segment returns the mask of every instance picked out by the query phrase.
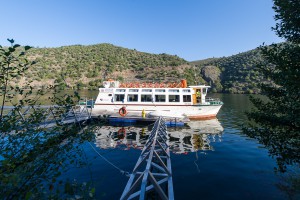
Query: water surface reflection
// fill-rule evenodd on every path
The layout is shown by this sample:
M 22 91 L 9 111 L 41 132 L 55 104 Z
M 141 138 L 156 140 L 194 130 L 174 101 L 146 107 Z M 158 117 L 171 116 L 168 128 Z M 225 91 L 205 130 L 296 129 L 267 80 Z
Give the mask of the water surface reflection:
M 222 133 L 224 129 L 221 124 L 216 118 L 211 120 L 201 121 L 192 121 L 188 123 L 186 127 L 178 127 L 168 128 L 169 143 L 170 147 L 170 151 L 177 154 L 186 154 L 190 152 L 195 152 L 199 150 L 213 150 L 213 146 L 211 145 L 211 141 L 215 142 L 217 141 L 221 142 L 222 138 Z M 102 126 L 97 128 L 95 132 L 96 138 L 96 146 L 102 149 L 115 148 L 126 150 L 128 150 L 131 148 L 138 149 L 142 149 L 148 138 L 151 126 L 147 127 L 122 127 L 106 126 Z
M 180 128 L 168 128 L 170 149 L 172 152 L 171 157 L 175 198 L 180 199 L 269 199 L 286 199 L 287 195 L 277 186 L 283 181 L 274 172 L 274 167 L 276 167 L 276 163 L 273 158 L 269 156 L 268 150 L 254 139 L 250 138 L 242 132 L 241 126 L 247 122 L 244 112 L 250 109 L 251 105 L 246 95 L 213 94 L 212 96 L 224 100 L 224 105 L 218 114 L 218 120 L 200 121 L 194 121 L 190 122 L 188 127 Z M 103 126 L 97 128 L 95 132 L 96 139 L 93 145 L 97 146 L 97 151 L 115 165 L 125 171 L 131 172 L 148 137 L 148 133 L 151 128 L 145 127 L 121 127 Z M 85 149 L 92 163 L 90 170 L 95 180 L 96 191 L 99 198 L 104 199 L 119 199 L 124 188 L 129 178 L 122 175 L 113 167 L 103 159 L 97 155 L 88 145 Z M 82 179 L 86 179 L 91 176 L 85 170 L 82 171 Z M 78 179 L 79 170 L 77 169 L 75 173 Z

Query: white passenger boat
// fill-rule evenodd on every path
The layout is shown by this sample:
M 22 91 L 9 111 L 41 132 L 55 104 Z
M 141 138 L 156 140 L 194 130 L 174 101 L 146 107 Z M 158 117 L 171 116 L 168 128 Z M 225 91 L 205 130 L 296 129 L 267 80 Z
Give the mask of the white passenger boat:
M 190 119 L 210 119 L 215 118 L 223 103 L 218 99 L 206 98 L 207 91 L 210 86 L 201 85 L 187 86 L 186 80 L 183 80 L 179 83 L 121 83 L 118 81 L 108 80 L 103 83 L 104 88 L 99 88 L 99 92 L 93 108 L 94 112 L 101 113 L 107 115 L 118 115 L 122 117 L 134 115 L 139 116 L 143 114 L 149 117 L 155 117 L 159 116 L 170 117 L 187 117 Z

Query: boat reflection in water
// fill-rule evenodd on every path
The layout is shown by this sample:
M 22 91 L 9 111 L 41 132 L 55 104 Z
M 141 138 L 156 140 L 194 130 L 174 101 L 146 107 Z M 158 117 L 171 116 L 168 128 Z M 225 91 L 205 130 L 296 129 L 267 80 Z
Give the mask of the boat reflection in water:
M 170 151 L 177 154 L 186 154 L 189 152 L 194 152 L 200 150 L 213 150 L 213 148 L 209 143 L 217 141 L 221 142 L 222 137 L 223 127 L 217 119 L 211 119 L 213 120 L 197 121 L 191 121 L 187 124 L 188 126 L 177 128 L 179 127 L 168 128 Z M 112 148 L 116 148 L 120 149 L 127 150 L 131 148 L 138 149 L 142 149 L 148 138 L 148 134 L 152 127 L 123 127 L 103 126 L 98 128 L 95 132 L 96 136 L 96 146 L 103 149 Z
M 169 134 L 169 140 L 170 148 L 173 153 L 183 153 L 194 152 L 200 150 L 213 150 L 213 147 L 209 143 L 218 141 L 221 142 L 222 138 L 223 127 L 217 119 L 211 119 L 213 120 L 197 121 L 190 121 L 188 124 L 189 128 L 173 130 L 168 128 Z

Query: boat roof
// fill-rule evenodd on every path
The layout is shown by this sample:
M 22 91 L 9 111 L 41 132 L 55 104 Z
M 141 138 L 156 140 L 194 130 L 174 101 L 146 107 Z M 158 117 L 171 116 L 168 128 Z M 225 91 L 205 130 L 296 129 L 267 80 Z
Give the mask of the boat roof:
M 210 86 L 204 85 L 197 85 L 187 86 L 186 82 L 187 81 L 183 80 L 179 83 L 173 82 L 175 83 L 168 82 L 170 83 L 160 83 L 156 82 L 156 83 L 139 82 L 123 83 L 118 82 L 120 81 L 107 80 L 109 81 L 104 81 L 103 84 L 104 88 L 167 88 L 192 88 L 197 89 L 210 88 Z

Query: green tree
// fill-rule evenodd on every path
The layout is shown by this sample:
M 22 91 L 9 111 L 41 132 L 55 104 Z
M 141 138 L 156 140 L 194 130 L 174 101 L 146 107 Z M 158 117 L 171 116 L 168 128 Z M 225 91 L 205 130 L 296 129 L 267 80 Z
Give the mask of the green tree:
M 276 158 L 278 165 L 280 171 L 285 171 L 287 165 L 298 164 L 300 163 L 300 84 L 300 0 L 274 0 L 275 19 L 277 23 L 273 29 L 277 35 L 285 39 L 286 43 L 275 44 L 268 46 L 264 46 L 260 47 L 261 53 L 265 61 L 257 68 L 263 74 L 266 79 L 271 80 L 271 82 L 265 82 L 260 85 L 262 93 L 267 97 L 267 100 L 251 97 L 251 101 L 256 108 L 247 114 L 248 118 L 254 122 L 249 127 L 244 129 L 246 133 L 252 137 L 256 138 L 269 149 L 270 154 Z
M 31 47 L 29 46 L 25 46 L 23 50 L 20 45 L 16 44 L 14 44 L 14 39 L 8 39 L 9 43 L 10 41 L 11 46 L 7 48 L 2 48 L 4 47 L 0 46 L 0 86 L 1 90 L 0 97 L 2 97 L 1 108 L 0 116 L 0 120 L 1 122 L 3 116 L 4 106 L 6 102 L 10 101 L 11 97 L 10 93 L 8 92 L 12 89 L 10 85 L 12 81 L 17 80 L 15 79 L 19 76 L 23 76 L 25 71 L 31 66 L 35 63 L 34 62 L 30 62 L 26 59 L 25 54 L 25 52 L 29 50 Z M 16 88 L 17 90 L 20 88 Z
M 0 194 L 3 199 L 65 199 L 76 196 L 79 196 L 84 199 L 93 197 L 95 190 L 88 185 L 83 191 L 75 190 L 68 181 L 58 181 L 57 178 L 66 170 L 75 166 L 71 164 L 76 162 L 82 165 L 86 164 L 80 144 L 90 138 L 93 134 L 88 129 L 82 130 L 82 134 L 78 134 L 79 130 L 75 124 L 67 125 L 60 124 L 58 119 L 69 111 L 72 106 L 76 104 L 80 98 L 78 95 L 59 95 L 55 87 L 48 88 L 54 94 L 50 99 L 54 106 L 46 110 L 39 106 L 37 102 L 39 98 L 46 93 L 43 90 L 33 91 L 32 86 L 26 91 L 18 87 L 14 87 L 10 86 L 11 82 L 15 81 L 16 76 L 23 76 L 27 69 L 34 64 L 26 59 L 26 51 L 30 48 L 26 46 L 24 48 L 17 44 L 14 44 L 14 40 L 9 40 L 11 44 L 9 48 L 0 47 L 0 64 L 1 76 L 0 83 L 2 100 L 0 122 Z M 57 121 L 56 126 L 49 127 L 44 123 L 49 117 L 51 113 L 52 119 Z M 4 105 L 12 105 L 13 107 L 8 114 L 4 112 Z M 18 102 L 14 103 L 11 98 L 16 95 L 19 97 Z M 59 190 L 61 188 L 65 188 L 65 191 Z M 80 184 L 78 188 L 82 188 Z

